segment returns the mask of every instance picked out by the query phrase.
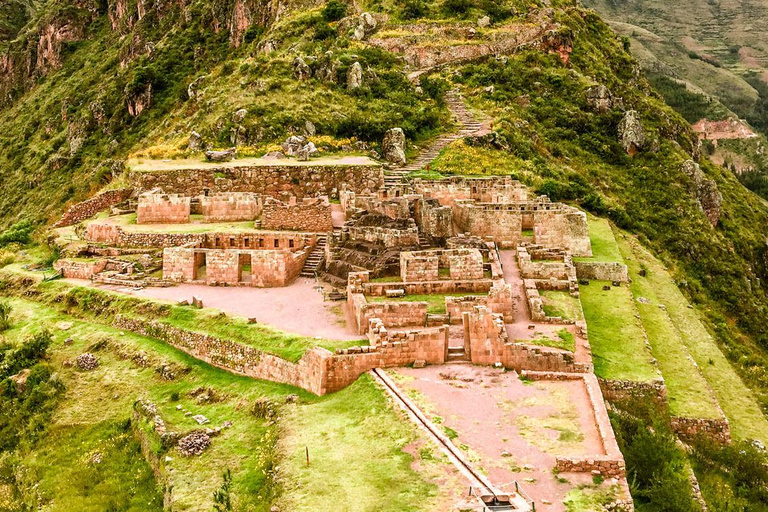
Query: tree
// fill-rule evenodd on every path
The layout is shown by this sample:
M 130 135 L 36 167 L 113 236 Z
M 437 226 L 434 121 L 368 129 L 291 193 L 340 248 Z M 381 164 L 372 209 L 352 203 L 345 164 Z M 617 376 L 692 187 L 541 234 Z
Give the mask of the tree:
M 221 487 L 213 493 L 214 505 L 214 510 L 217 512 L 230 512 L 233 510 L 231 498 L 231 494 L 232 478 L 230 469 L 227 469 L 223 476 L 223 483 Z

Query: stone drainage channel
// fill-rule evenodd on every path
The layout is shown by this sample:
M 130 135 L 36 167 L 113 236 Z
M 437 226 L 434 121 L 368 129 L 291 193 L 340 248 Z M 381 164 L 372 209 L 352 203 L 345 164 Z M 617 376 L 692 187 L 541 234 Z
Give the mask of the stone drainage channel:
M 397 386 L 380 368 L 375 368 L 370 371 L 373 376 L 408 415 L 411 420 L 425 431 L 435 442 L 446 455 L 451 462 L 470 483 L 470 493 L 480 501 L 478 510 L 485 512 L 509 511 L 536 512 L 535 504 L 515 482 L 516 492 L 504 492 L 495 487 L 467 461 L 464 455 L 424 414 Z

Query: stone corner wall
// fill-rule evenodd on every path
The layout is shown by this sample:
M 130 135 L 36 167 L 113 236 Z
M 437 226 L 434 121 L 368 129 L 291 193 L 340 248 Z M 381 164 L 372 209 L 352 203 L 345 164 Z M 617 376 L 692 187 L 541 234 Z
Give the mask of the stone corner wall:
M 84 201 L 69 206 L 59 221 L 53 225 L 54 228 L 70 226 L 81 222 L 110 207 L 120 203 L 128 199 L 133 194 L 134 188 L 124 188 L 122 189 L 111 190 L 100 193 Z
M 190 219 L 191 207 L 191 197 L 174 194 L 144 193 L 139 198 L 136 212 L 137 214 L 137 224 L 164 223 L 172 224 L 177 223 L 188 223 Z
M 105 268 L 107 264 L 107 259 L 100 259 L 93 261 L 79 261 L 67 259 L 59 259 L 53 263 L 54 270 L 61 273 L 64 278 L 83 279 L 91 279 L 93 275 L 102 272 Z
M 329 232 L 333 230 L 331 205 L 326 202 L 314 202 L 310 204 L 299 203 L 294 205 L 281 203 L 276 201 L 268 201 L 262 208 L 261 222 L 264 229 L 275 230 L 283 230 L 313 232 Z
M 574 262 L 576 273 L 579 279 L 608 281 L 626 283 L 630 282 L 630 279 L 627 266 L 625 264 L 609 262 Z
M 263 206 L 263 200 L 261 196 L 257 194 L 246 192 L 228 192 L 204 196 L 200 196 L 200 210 L 204 218 L 204 222 L 222 222 L 253 221 L 261 214 Z

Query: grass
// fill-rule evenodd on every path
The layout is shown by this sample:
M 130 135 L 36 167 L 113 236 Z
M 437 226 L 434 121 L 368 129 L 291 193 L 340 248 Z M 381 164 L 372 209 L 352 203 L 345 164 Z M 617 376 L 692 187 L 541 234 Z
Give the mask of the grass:
M 284 413 L 285 434 L 280 444 L 281 451 L 284 457 L 282 469 L 284 484 L 291 492 L 285 494 L 279 504 L 280 509 L 302 512 L 350 510 L 369 511 L 400 511 L 431 510 L 437 493 L 437 487 L 426 480 L 442 466 L 434 454 L 419 460 L 419 472 L 413 470 L 413 457 L 402 449 L 417 439 L 419 431 L 393 410 L 370 376 L 364 374 L 356 383 L 341 391 L 310 404 L 288 407 Z M 306 449 L 309 450 L 310 464 L 306 464 Z
M 256 232 L 253 221 L 235 222 L 211 223 L 196 222 L 185 224 L 136 224 L 136 213 L 122 215 L 109 218 L 110 223 L 118 225 L 128 232 L 167 233 L 197 233 L 220 232 L 230 233 L 251 232 Z
M 243 510 L 268 511 L 272 495 L 275 491 L 266 477 L 273 456 L 276 427 L 251 415 L 243 405 L 262 397 L 278 399 L 293 392 L 308 400 L 311 395 L 291 387 L 239 377 L 207 365 L 158 341 L 79 320 L 37 303 L 18 299 L 8 299 L 14 307 L 14 325 L 5 335 L 13 343 L 47 327 L 54 335 L 51 361 L 68 389 L 55 415 L 48 437 L 24 459 L 23 463 L 40 481 L 40 491 L 44 496 L 55 497 L 55 510 L 104 510 L 119 496 L 124 503 L 130 502 L 128 489 L 146 485 L 141 462 L 129 443 L 123 442 L 116 424 L 129 419 L 133 402 L 140 397 L 154 401 L 170 430 L 187 431 L 197 427 L 197 423 L 176 409 L 176 405 L 209 418 L 213 427 L 232 420 L 233 426 L 214 439 L 210 449 L 200 457 L 186 458 L 172 450 L 167 464 L 173 476 L 176 510 L 211 510 L 212 493 L 220 484 L 222 472 L 228 468 L 232 470 L 235 493 Z M 95 349 L 94 344 L 106 339 L 113 345 L 135 353 L 141 351 L 163 363 L 189 369 L 189 373 L 173 381 L 162 380 L 152 366 L 144 368 L 118 356 L 114 348 Z M 85 467 L 72 463 L 92 449 L 104 452 L 108 458 L 115 449 L 115 460 L 108 459 L 99 480 Z M 62 364 L 86 351 L 94 352 L 101 363 L 96 370 L 84 373 Z M 198 404 L 187 393 L 200 386 L 209 386 L 228 398 L 218 403 Z M 71 329 L 60 330 L 57 326 L 62 322 L 72 323 Z M 177 392 L 181 398 L 173 403 L 168 397 Z M 149 504 L 133 508 L 138 510 L 153 509 Z M 67 346 L 63 339 L 71 337 L 75 342 Z
M 673 337 L 674 343 L 682 343 L 683 349 L 692 357 L 730 423 L 732 434 L 736 439 L 756 439 L 768 443 L 768 423 L 752 393 L 738 376 L 701 320 L 698 310 L 689 308 L 689 304 L 675 284 L 663 265 L 636 241 L 625 235 L 619 235 L 619 244 L 626 258 L 634 286 L 651 296 L 652 302 L 664 304 L 668 317 L 667 328 L 672 327 L 677 332 Z M 668 372 L 660 355 L 659 361 L 665 378 L 668 382 L 668 387 L 674 384 L 674 374 Z M 657 337 L 661 350 L 668 350 L 669 339 Z M 638 274 L 641 268 L 647 269 L 645 278 Z M 694 397 L 697 401 L 704 399 Z
M 572 352 L 575 352 L 575 338 L 572 333 L 565 329 L 562 329 L 557 332 L 557 338 L 552 338 L 542 335 L 532 340 L 515 340 L 520 343 L 533 344 L 542 346 L 555 348 Z
M 652 363 L 652 357 L 647 347 L 643 327 L 638 317 L 633 298 L 628 287 L 624 286 L 603 291 L 603 285 L 610 285 L 610 282 L 592 281 L 590 285 L 580 287 L 581 301 L 588 328 L 596 374 L 604 379 L 647 382 L 659 378 L 658 372 Z
M 593 256 L 589 258 L 581 257 L 575 257 L 574 261 L 601 262 L 622 262 L 622 256 L 620 252 L 609 221 L 606 219 L 596 217 L 590 214 L 588 220 L 589 233 Z
M 366 297 L 367 300 L 371 302 L 427 302 L 427 314 L 446 314 L 445 297 L 455 297 L 476 296 L 472 294 L 460 293 L 453 293 L 455 294 L 435 295 L 408 295 L 401 297 L 392 298 L 384 296 L 378 297 Z
M 544 290 L 539 293 L 542 299 L 544 312 L 549 317 L 560 317 L 566 320 L 573 321 L 583 320 L 583 316 L 578 298 L 571 296 L 569 292 L 565 291 L 558 291 Z

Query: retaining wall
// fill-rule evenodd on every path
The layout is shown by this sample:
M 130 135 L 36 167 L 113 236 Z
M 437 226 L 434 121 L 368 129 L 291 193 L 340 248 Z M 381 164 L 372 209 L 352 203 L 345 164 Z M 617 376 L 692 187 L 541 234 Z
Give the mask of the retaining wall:
M 625 283 L 630 282 L 627 266 L 619 263 L 593 262 L 574 262 L 576 273 L 579 279 L 608 281 Z
M 126 200 L 133 194 L 133 188 L 118 189 L 106 191 L 99 194 L 79 203 L 69 206 L 59 221 L 52 226 L 55 228 L 73 225 L 89 218 L 102 211 Z

